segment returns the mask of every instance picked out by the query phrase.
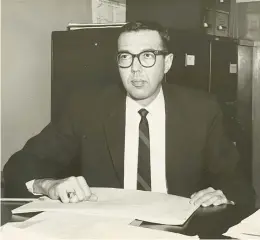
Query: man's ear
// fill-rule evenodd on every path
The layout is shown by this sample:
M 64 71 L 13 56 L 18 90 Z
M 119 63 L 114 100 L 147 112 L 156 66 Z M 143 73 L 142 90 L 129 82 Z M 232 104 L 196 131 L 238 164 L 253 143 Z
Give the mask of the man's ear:
M 165 62 L 164 73 L 166 74 L 170 69 L 171 68 L 174 56 L 171 52 L 170 54 L 166 55 L 165 58 Z

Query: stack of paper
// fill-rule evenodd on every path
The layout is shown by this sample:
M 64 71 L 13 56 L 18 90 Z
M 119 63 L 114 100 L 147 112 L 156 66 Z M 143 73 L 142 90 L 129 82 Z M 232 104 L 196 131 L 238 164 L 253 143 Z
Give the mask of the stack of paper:
M 10 223 L 3 226 L 0 234 L 7 239 L 12 239 L 17 236 L 21 239 L 34 239 L 37 235 L 37 239 L 129 239 L 184 239 L 198 238 L 197 236 L 193 237 L 183 235 L 154 229 L 150 229 L 139 227 L 138 224 L 132 224 L 136 219 L 155 223 L 171 225 L 179 225 L 184 223 L 198 207 L 190 203 L 190 199 L 172 195 L 134 190 L 129 190 L 109 188 L 92 188 L 91 190 L 99 199 L 95 202 L 86 201 L 78 203 L 70 203 L 66 204 L 56 200 L 47 199 L 43 200 L 36 200 L 13 210 L 13 214 L 44 211 L 44 212 L 22 223 Z
M 97 216 L 89 216 L 80 214 L 59 212 L 46 212 L 38 215 L 33 218 L 21 223 L 10 223 L 3 226 L 0 235 L 4 239 L 24 239 L 28 240 L 33 239 L 41 240 L 52 239 L 198 239 L 198 236 L 192 237 L 180 234 L 156 230 L 128 225 L 133 221 L 130 219 L 116 218 Z
M 223 235 L 229 236 L 233 238 L 244 239 L 260 239 L 260 209 L 253 214 L 239 223 L 239 224 L 232 227 Z
M 89 215 L 111 217 L 135 219 L 155 223 L 171 225 L 181 225 L 185 223 L 187 219 L 191 216 L 198 207 L 189 203 L 190 199 L 173 195 L 134 190 L 129 190 L 109 188 L 92 188 L 91 190 L 98 198 L 98 202 L 92 202 L 86 201 L 74 204 L 70 203 L 66 204 L 53 200 L 42 201 L 40 200 L 29 203 L 13 210 L 13 214 L 29 212 L 49 211 L 77 213 Z

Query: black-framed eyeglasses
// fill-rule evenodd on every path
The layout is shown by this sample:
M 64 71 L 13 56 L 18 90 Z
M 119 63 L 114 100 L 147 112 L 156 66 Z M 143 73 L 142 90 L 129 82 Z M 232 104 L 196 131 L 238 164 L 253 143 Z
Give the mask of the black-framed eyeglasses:
M 139 61 L 142 66 L 148 68 L 154 66 L 154 65 L 156 62 L 156 56 L 159 55 L 167 55 L 168 53 L 168 51 L 164 50 L 148 50 L 141 52 L 138 54 L 134 54 L 127 52 L 121 51 L 123 52 L 118 52 L 117 57 L 117 62 L 120 68 L 126 68 L 130 67 L 133 63 L 135 57 L 137 57 Z

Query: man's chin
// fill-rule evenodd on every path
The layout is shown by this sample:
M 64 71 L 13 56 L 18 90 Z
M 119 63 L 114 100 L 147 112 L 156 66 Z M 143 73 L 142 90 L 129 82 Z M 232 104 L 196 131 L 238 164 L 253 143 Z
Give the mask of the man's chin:
M 150 96 L 148 96 L 144 94 L 130 94 L 130 96 L 133 100 L 137 101 L 140 100 L 144 100 L 148 98 Z

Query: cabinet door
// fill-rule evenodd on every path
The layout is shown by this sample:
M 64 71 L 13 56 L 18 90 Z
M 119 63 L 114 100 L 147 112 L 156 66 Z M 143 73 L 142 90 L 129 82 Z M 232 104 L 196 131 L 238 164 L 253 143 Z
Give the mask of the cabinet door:
M 237 143 L 241 137 L 242 129 L 237 118 L 237 75 L 237 46 L 234 42 L 222 39 L 223 40 L 212 40 L 210 48 L 211 50 L 211 69 L 209 89 L 211 93 L 215 94 L 222 108 L 224 115 L 224 124 L 228 135 L 232 141 Z
M 206 36 L 202 34 L 187 31 L 183 32 L 172 30 L 171 33 L 172 42 L 171 49 L 174 55 L 173 65 L 171 69 L 167 75 L 167 81 L 171 83 L 175 83 L 189 87 L 200 89 L 208 91 L 209 77 L 209 66 L 210 62 L 209 47 L 209 42 Z
M 231 140 L 236 143 L 237 148 L 240 154 L 241 164 L 248 178 L 251 179 L 252 157 L 252 80 L 252 76 L 251 72 L 252 66 L 252 48 L 245 46 L 238 46 L 237 43 L 230 41 L 216 41 L 212 40 L 212 56 L 211 67 L 212 71 L 211 78 L 211 92 L 216 94 L 221 105 L 224 116 L 224 120 L 223 122 L 227 133 Z
M 210 92 L 216 94 L 221 101 L 226 102 L 235 102 L 237 97 L 237 44 L 232 41 L 218 40 L 212 40 L 211 45 L 211 73 Z
M 238 73 L 237 96 L 237 115 L 236 117 L 238 120 L 243 132 L 243 139 L 244 143 L 241 154 L 245 159 L 245 169 L 249 174 L 250 178 L 252 171 L 252 82 L 253 76 L 252 72 L 253 66 L 253 46 L 248 46 L 238 45 Z
M 120 29 L 114 28 L 105 29 L 94 28 L 85 30 L 63 31 L 53 32 L 52 37 L 52 80 L 51 87 L 52 91 L 51 110 L 51 114 L 52 120 L 56 120 L 59 116 L 69 96 L 75 89 L 86 88 L 93 85 L 100 87 L 105 87 L 119 81 L 119 78 L 116 61 L 117 41 L 117 36 Z

